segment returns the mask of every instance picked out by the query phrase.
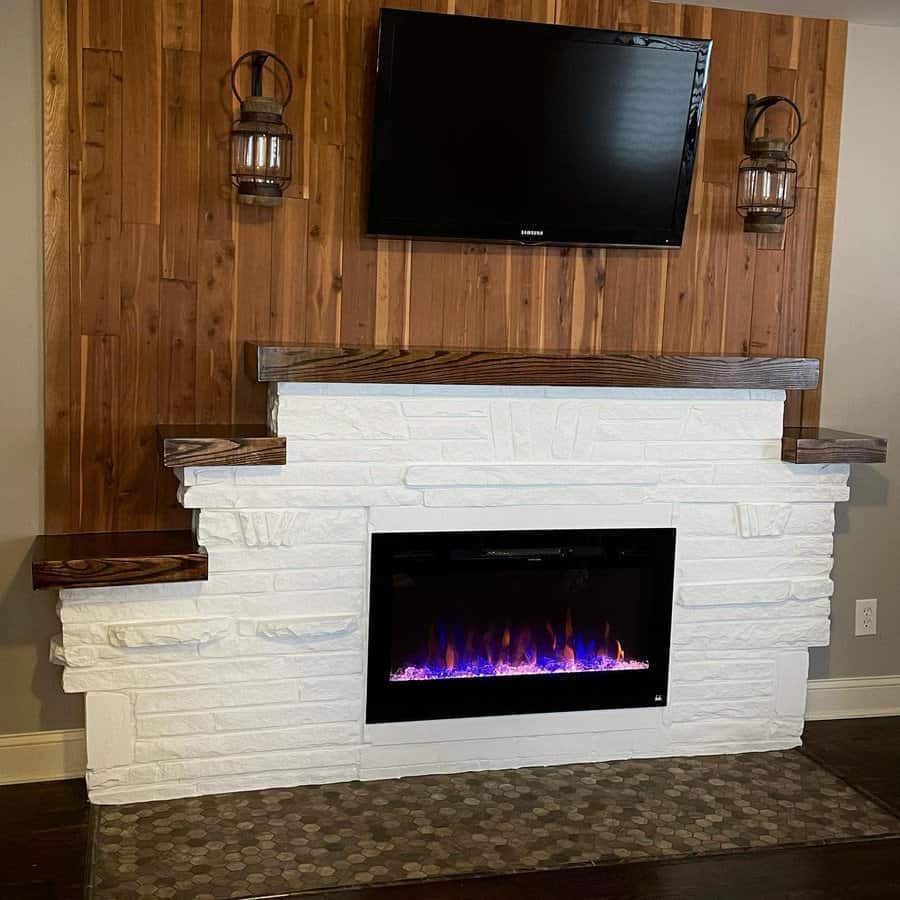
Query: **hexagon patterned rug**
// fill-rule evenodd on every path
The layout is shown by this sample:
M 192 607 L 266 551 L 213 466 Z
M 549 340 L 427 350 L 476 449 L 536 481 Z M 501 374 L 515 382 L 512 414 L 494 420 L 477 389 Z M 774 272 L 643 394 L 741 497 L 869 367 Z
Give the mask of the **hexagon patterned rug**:
M 128 897 L 189 898 L 196 900 L 261 896 L 395 882 L 558 868 L 574 865 L 657 859 L 767 847 L 833 842 L 900 833 L 900 820 L 797 751 L 728 756 L 634 760 L 265 790 L 98 809 L 89 895 L 97 900 Z

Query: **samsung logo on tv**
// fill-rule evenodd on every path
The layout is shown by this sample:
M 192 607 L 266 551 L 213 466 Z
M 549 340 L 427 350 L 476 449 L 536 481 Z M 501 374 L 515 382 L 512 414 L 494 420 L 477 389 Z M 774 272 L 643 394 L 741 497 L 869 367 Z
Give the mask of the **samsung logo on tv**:
M 533 229 L 520 229 L 520 236 L 543 236 L 544 232 L 543 230 Z

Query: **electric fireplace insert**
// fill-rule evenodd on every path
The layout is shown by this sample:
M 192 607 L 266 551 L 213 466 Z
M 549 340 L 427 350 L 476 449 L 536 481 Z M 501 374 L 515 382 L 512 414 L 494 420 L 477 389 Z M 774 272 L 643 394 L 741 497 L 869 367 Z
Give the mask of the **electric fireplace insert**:
M 410 533 L 379 533 L 372 535 L 366 718 L 371 723 L 478 716 L 666 705 L 675 542 L 674 528 Z

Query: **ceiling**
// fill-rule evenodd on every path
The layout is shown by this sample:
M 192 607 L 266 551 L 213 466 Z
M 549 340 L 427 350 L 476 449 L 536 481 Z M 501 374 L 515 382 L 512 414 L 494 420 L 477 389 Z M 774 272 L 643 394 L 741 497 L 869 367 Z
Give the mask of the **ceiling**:
M 900 27 L 900 0 L 696 0 L 706 5 L 720 7 L 762 11 L 804 16 L 848 19 L 850 22 Z

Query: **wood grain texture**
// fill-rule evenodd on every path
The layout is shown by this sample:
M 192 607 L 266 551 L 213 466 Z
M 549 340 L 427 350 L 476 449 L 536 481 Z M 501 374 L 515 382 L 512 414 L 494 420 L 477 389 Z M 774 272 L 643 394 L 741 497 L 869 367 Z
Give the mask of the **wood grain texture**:
M 161 135 L 159 126 L 162 95 L 161 0 L 131 0 L 123 25 L 123 131 L 127 138 L 127 151 L 123 153 L 123 199 L 122 222 L 132 224 L 160 224 L 161 154 Z
M 146 531 L 79 534 L 41 535 L 35 541 L 32 559 L 32 580 L 35 589 L 92 587 L 206 580 L 208 576 L 207 555 L 205 549 L 197 544 L 192 531 Z
M 46 504 L 45 527 L 52 531 L 65 529 L 70 523 L 71 430 L 69 344 L 71 332 L 70 275 L 70 241 L 69 150 L 70 80 L 67 35 L 67 0 L 43 0 L 42 15 L 44 33 L 42 67 L 44 105 L 43 111 L 44 163 L 43 189 L 44 273 L 44 320 L 43 339 L 44 361 L 45 483 L 45 495 L 54 500 Z
M 195 51 L 167 49 L 163 53 L 162 204 L 161 216 L 162 238 L 161 275 L 165 278 L 191 280 L 196 279 L 200 153 L 200 55 Z
M 591 354 L 611 352 L 812 356 L 822 355 L 839 135 L 845 30 L 842 23 L 632 0 L 44 0 L 46 453 L 48 530 L 182 527 L 171 473 L 155 469 L 153 428 L 157 423 L 212 424 L 263 421 L 263 389 L 246 375 L 241 358 L 245 341 L 554 350 Z M 383 5 L 596 27 L 623 27 L 716 40 L 684 247 L 669 251 L 523 247 L 462 243 L 367 239 L 363 235 L 377 14 Z M 272 212 L 237 208 L 229 179 L 228 132 L 236 111 L 227 78 L 235 56 L 253 46 L 268 46 L 285 57 L 295 79 L 295 98 L 285 115 L 294 132 L 294 176 L 284 206 Z M 803 170 L 802 206 L 775 249 L 742 232 L 733 204 L 745 93 L 794 90 L 811 124 L 799 147 Z M 816 418 L 817 394 L 788 400 L 788 425 Z M 113 455 L 104 465 L 82 449 L 102 445 Z M 152 277 L 144 262 L 158 244 L 159 270 Z M 144 508 L 156 493 L 153 514 Z
M 158 225 L 126 225 L 123 229 L 123 262 L 121 304 L 122 326 L 118 341 L 118 394 L 116 496 L 112 522 L 130 528 L 152 529 L 155 525 L 155 509 L 158 471 L 154 464 L 154 434 L 158 411 L 158 387 L 160 308 L 160 241 Z
M 209 426 L 194 425 L 190 426 L 159 426 L 158 431 L 160 451 L 163 465 L 169 468 L 190 466 L 195 467 L 265 465 L 285 465 L 287 461 L 286 438 L 271 434 L 264 425 L 245 425 Z
M 82 241 L 81 246 L 82 297 L 80 333 L 94 335 L 117 334 L 119 329 L 119 301 L 122 254 L 120 244 L 122 220 L 122 158 L 123 146 L 122 53 L 100 50 L 85 50 L 83 60 L 83 89 L 84 157 L 81 190 Z
M 818 427 L 791 427 L 785 429 L 782 440 L 782 459 L 787 462 L 802 464 L 835 463 L 884 463 L 887 459 L 887 440 L 881 437 L 865 435 Z
M 631 353 L 585 354 L 563 350 L 532 352 L 420 348 L 336 348 L 281 344 L 265 345 L 247 344 L 246 365 L 260 382 L 287 382 L 418 383 L 600 386 L 604 387 L 659 387 L 746 388 L 800 390 L 812 388 L 818 381 L 818 360 L 802 358 L 782 358 L 656 355 Z
M 822 130 L 820 145 L 819 183 L 816 194 L 816 210 L 813 234 L 813 257 L 807 309 L 806 352 L 824 361 L 828 296 L 830 280 L 841 120 L 847 36 L 847 22 L 830 19 L 828 23 L 828 35 L 822 104 Z M 821 396 L 821 386 L 816 391 L 804 397 L 802 407 L 802 424 L 806 426 L 818 425 Z

